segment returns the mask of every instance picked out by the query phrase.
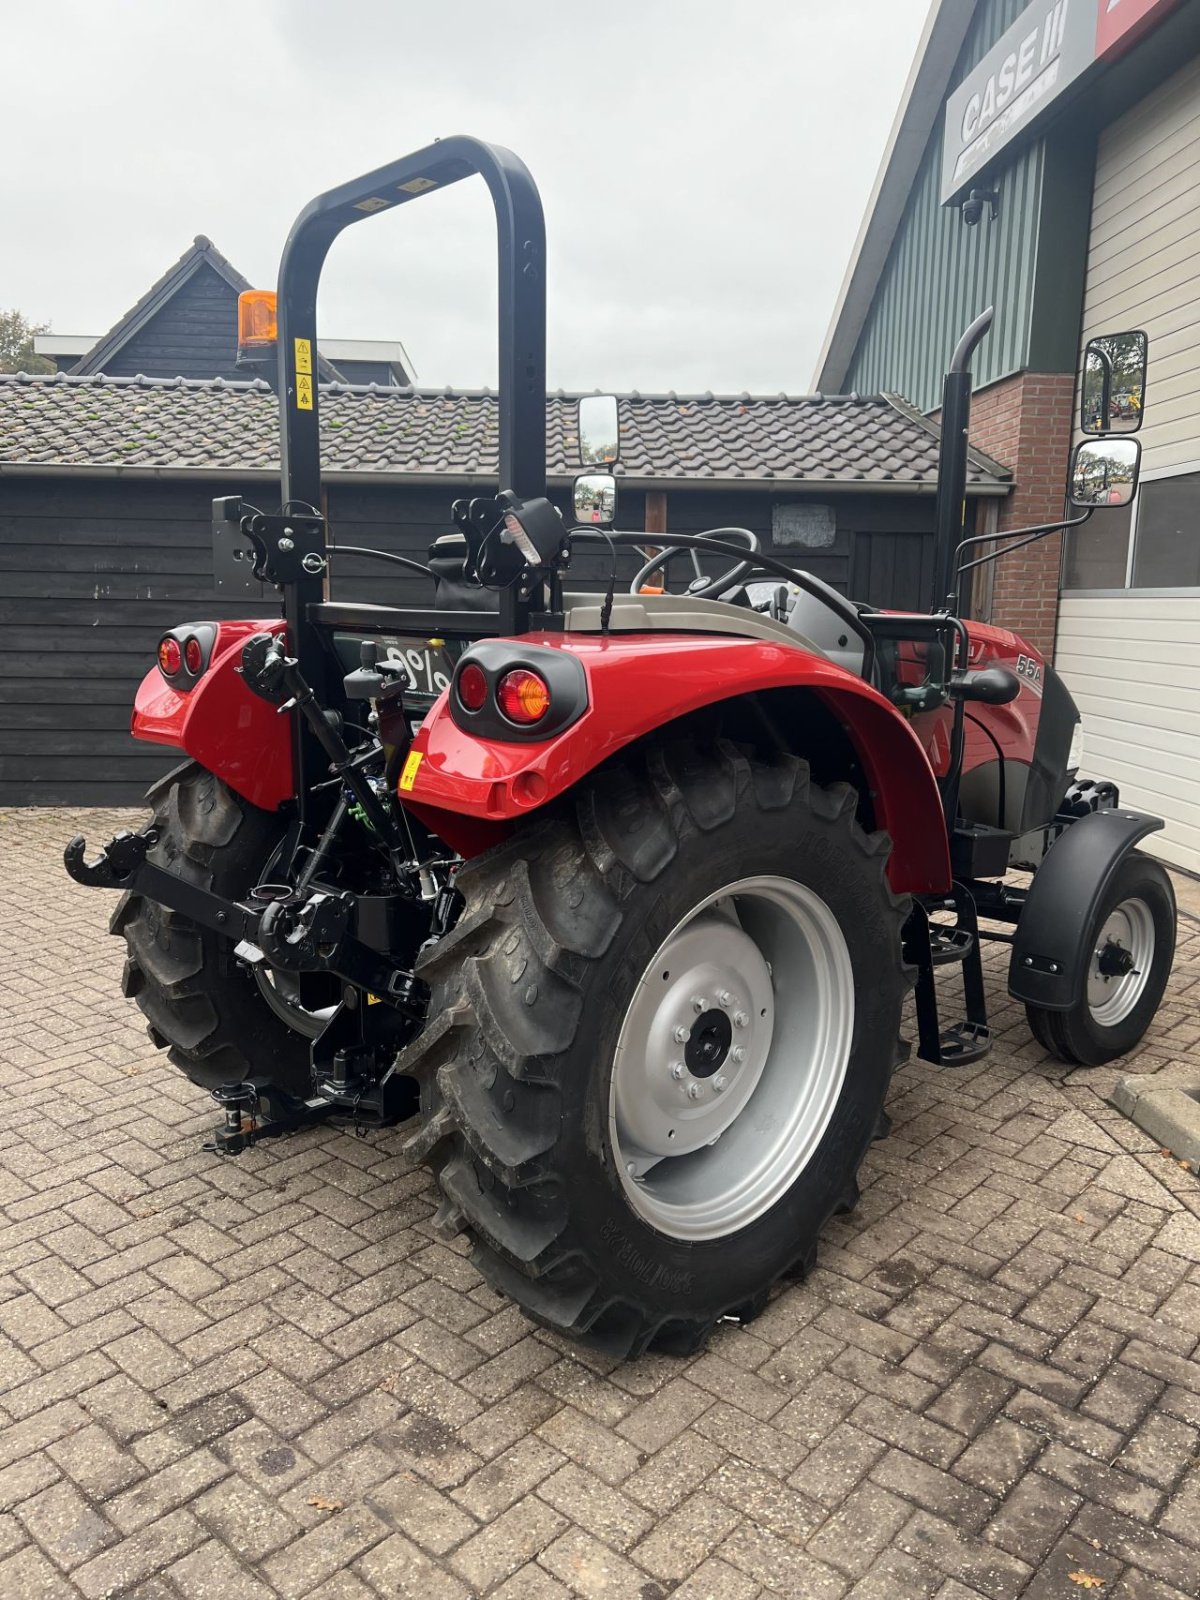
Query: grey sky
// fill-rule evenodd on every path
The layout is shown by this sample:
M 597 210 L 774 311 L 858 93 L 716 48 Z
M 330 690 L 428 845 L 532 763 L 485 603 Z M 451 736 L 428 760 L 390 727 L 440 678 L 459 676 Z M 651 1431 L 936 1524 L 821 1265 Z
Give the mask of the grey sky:
M 608 0 L 601 6 L 566 0 L 170 0 L 46 0 L 6 7 L 0 306 L 16 306 L 62 333 L 103 333 L 201 231 L 254 282 L 271 287 L 288 224 L 311 195 L 448 133 L 468 132 L 511 146 L 531 167 L 546 206 L 549 247 L 549 374 L 551 386 L 763 392 L 806 388 L 922 25 L 928 0 Z M 326 336 L 402 338 L 426 384 L 494 382 L 494 243 L 486 191 L 475 181 L 350 231 L 336 246 L 325 275 L 319 325 Z

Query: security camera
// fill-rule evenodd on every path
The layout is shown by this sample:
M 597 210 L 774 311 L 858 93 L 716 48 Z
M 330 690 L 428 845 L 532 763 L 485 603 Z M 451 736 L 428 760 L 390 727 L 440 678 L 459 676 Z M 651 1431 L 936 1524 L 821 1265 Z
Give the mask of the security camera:
M 983 189 L 971 189 L 968 198 L 961 203 L 961 218 L 964 225 L 971 227 L 976 226 L 982 219 L 985 203 L 989 208 L 990 219 L 995 220 L 998 214 L 998 192 L 995 188 Z

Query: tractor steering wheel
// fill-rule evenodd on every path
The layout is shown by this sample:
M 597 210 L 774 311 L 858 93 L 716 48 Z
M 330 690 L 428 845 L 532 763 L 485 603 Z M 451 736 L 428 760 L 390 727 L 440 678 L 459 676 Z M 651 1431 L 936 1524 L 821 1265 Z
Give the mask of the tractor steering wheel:
M 751 560 L 737 563 L 715 578 L 710 578 L 701 570 L 698 550 L 682 546 L 670 546 L 662 550 L 642 567 L 631 582 L 629 592 L 634 595 L 639 594 L 650 575 L 663 569 L 665 586 L 665 570 L 672 558 L 685 553 L 690 555 L 695 575 L 684 592 L 688 595 L 699 598 L 716 598 L 741 582 L 753 569 L 755 563 Z M 750 553 L 757 553 L 760 541 L 751 530 L 736 527 L 705 530 L 704 537 L 736 540 L 745 543 Z

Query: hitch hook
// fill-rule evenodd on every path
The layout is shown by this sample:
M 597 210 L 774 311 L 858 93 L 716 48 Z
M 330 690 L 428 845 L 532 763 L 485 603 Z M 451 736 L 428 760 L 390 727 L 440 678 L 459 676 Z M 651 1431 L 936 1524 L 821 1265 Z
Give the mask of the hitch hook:
M 159 839 L 157 828 L 149 828 L 139 833 L 124 830 L 115 835 L 92 862 L 85 859 L 86 841 L 83 835 L 75 835 L 64 849 L 64 866 L 70 877 L 82 885 L 92 887 L 119 888 L 125 885 L 145 860 L 148 851 Z

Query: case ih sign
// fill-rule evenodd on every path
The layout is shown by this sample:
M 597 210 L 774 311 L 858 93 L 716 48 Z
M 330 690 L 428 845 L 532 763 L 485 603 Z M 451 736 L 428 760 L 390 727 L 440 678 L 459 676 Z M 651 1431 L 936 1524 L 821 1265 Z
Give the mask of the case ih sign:
M 1035 0 L 951 95 L 946 105 L 941 191 L 942 204 L 955 200 L 997 155 L 1038 120 L 1095 63 L 1118 54 L 1171 9 L 1176 0 Z

